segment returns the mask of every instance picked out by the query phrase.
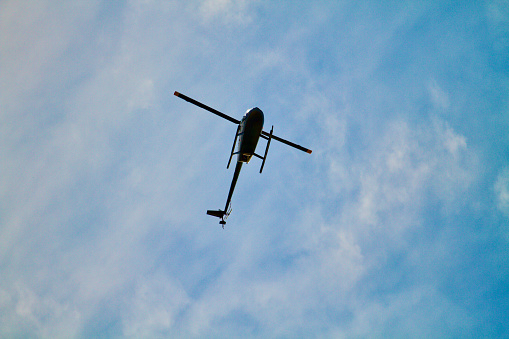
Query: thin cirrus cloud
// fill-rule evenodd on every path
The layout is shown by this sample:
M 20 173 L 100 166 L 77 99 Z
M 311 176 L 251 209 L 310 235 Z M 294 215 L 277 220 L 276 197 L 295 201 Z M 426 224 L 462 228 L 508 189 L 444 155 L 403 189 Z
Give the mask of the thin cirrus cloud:
M 507 148 L 507 96 L 504 90 L 507 15 L 501 2 L 467 6 L 406 2 L 397 6 L 287 2 L 271 3 L 244 1 L 138 2 L 115 5 L 98 1 L 83 5 L 5 1 L 1 4 L 0 75 L 1 162 L 0 201 L 0 333 L 5 336 L 80 337 L 111 336 L 142 337 L 176 337 L 423 336 L 505 336 L 507 322 L 504 254 L 507 249 L 507 161 L 502 155 Z M 311 156 L 272 142 L 264 173 L 259 175 L 256 160 L 244 168 L 233 198 L 233 212 L 224 231 L 203 212 L 223 205 L 232 175 L 225 167 L 236 127 L 170 95 L 176 89 L 237 118 L 255 105 L 265 112 L 267 126 L 274 125 L 276 134 L 314 149 Z

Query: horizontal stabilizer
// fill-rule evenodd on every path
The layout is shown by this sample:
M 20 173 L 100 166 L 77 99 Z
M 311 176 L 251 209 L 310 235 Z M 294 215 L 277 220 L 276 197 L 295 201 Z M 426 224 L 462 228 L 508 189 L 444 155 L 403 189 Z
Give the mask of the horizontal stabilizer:
M 207 210 L 207 215 L 209 215 L 214 216 L 219 218 L 223 218 L 226 213 L 224 211 L 220 210 Z

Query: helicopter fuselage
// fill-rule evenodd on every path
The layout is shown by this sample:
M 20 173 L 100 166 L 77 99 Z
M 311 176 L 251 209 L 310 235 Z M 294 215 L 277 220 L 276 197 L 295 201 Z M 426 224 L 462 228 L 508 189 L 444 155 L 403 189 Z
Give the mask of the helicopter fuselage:
M 259 108 L 255 107 L 247 111 L 240 123 L 240 127 L 238 135 L 239 141 L 239 148 L 237 152 L 237 161 L 240 162 L 248 163 L 251 159 L 255 152 L 256 147 L 263 129 L 264 117 L 263 112 Z

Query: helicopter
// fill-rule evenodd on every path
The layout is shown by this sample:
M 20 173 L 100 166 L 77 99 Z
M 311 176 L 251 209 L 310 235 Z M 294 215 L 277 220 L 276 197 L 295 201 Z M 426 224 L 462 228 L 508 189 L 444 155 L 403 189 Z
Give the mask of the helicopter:
M 260 169 L 260 173 L 262 173 L 268 152 L 271 140 L 275 140 L 305 152 L 311 154 L 312 150 L 306 148 L 279 137 L 273 134 L 273 125 L 269 133 L 263 130 L 264 116 L 262 110 L 257 107 L 252 108 L 247 111 L 240 121 L 236 119 L 187 96 L 176 91 L 175 90 L 174 95 L 186 101 L 221 117 L 237 125 L 237 129 L 234 140 L 229 159 L 227 169 L 229 168 L 233 156 L 237 154 L 237 162 L 235 168 L 233 177 L 226 202 L 224 210 L 207 210 L 207 215 L 209 215 L 220 218 L 219 224 L 221 224 L 223 229 L 227 219 L 231 212 L 231 199 L 243 164 L 249 162 L 253 156 L 262 159 L 262 163 Z M 256 154 L 255 151 L 260 137 L 267 140 L 265 151 L 263 156 Z M 234 150 L 237 143 L 239 144 L 237 151 Z

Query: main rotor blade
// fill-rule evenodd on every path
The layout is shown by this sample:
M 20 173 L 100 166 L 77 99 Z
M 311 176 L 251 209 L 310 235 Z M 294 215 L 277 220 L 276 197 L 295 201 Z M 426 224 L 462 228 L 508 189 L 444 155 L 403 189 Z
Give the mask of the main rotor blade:
M 174 95 L 195 105 L 199 107 L 217 115 L 236 124 L 240 124 L 240 121 L 231 117 L 212 108 L 199 102 L 176 91 L 175 90 Z
M 289 141 L 281 138 L 274 135 L 273 134 L 271 138 L 278 141 L 293 147 L 310 154 L 312 153 L 312 150 L 306 148 Z M 268 137 L 269 135 L 270 134 L 262 130 L 262 134 Z

